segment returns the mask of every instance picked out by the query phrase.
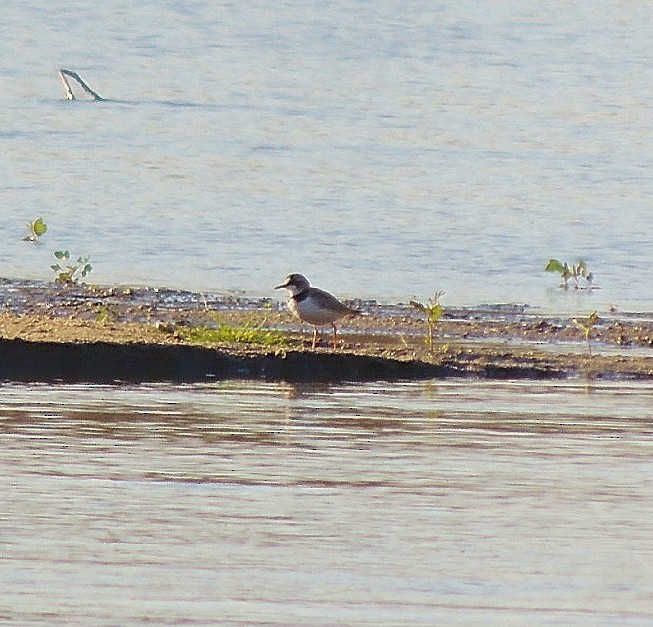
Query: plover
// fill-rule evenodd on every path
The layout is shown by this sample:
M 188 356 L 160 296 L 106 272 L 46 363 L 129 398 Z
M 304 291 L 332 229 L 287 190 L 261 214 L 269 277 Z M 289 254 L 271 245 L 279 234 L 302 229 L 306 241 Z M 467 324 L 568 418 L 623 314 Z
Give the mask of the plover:
M 294 273 L 288 275 L 283 283 L 273 289 L 285 288 L 291 293 L 288 302 L 288 308 L 297 318 L 313 326 L 314 330 L 312 348 L 315 349 L 317 341 L 317 333 L 318 327 L 330 323 L 333 329 L 333 347 L 337 349 L 337 329 L 335 321 L 346 316 L 353 316 L 361 313 L 357 310 L 347 307 L 331 294 L 316 287 L 311 287 L 309 281 L 302 274 Z

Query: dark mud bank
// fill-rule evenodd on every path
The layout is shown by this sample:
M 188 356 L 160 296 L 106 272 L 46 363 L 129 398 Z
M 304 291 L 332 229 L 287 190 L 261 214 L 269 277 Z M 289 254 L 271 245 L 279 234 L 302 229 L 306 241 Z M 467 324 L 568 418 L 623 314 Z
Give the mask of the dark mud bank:
M 263 352 L 243 354 L 199 346 L 134 344 L 98 342 L 79 344 L 71 343 L 33 342 L 18 340 L 0 340 L 0 379 L 7 381 L 112 383 L 119 382 L 198 382 L 212 380 L 245 378 L 296 381 L 364 381 L 384 379 L 392 380 L 444 376 L 452 373 L 448 368 L 416 361 L 404 361 L 361 355 L 292 351 L 281 354 Z
M 0 343 L 0 379 L 5 381 L 114 383 L 119 382 L 197 382 L 238 378 L 294 381 L 344 381 L 403 380 L 465 376 L 496 379 L 546 379 L 566 377 L 580 372 L 578 364 L 563 363 L 553 358 L 516 356 L 512 353 L 484 355 L 482 350 L 457 351 L 443 356 L 435 362 L 342 352 L 292 350 L 286 351 L 247 350 L 229 350 L 195 346 L 165 344 L 92 342 L 85 343 L 37 342 L 4 338 Z M 603 366 L 597 376 L 651 377 L 639 369 L 607 368 Z
M 445 365 L 424 363 L 416 360 L 406 361 L 363 355 L 293 351 L 282 354 L 262 353 L 237 354 L 221 350 L 195 346 L 132 344 L 119 344 L 99 342 L 85 344 L 0 340 L 0 379 L 13 381 L 113 383 L 118 382 L 197 382 L 211 380 L 243 378 L 297 381 L 365 381 L 386 379 L 390 380 L 450 376 L 457 373 L 457 369 Z

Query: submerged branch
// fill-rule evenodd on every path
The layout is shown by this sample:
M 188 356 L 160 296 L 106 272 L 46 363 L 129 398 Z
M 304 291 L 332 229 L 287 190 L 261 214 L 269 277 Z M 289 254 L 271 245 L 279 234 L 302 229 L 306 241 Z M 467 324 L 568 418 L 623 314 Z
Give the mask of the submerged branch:
M 103 98 L 96 92 L 80 77 L 78 73 L 67 69 L 61 68 L 58 73 L 59 77 L 62 82 L 66 97 L 69 100 L 74 100 L 76 99 L 68 80 L 66 77 L 70 77 L 77 81 L 82 88 L 86 92 L 97 101 L 102 101 L 106 100 Z

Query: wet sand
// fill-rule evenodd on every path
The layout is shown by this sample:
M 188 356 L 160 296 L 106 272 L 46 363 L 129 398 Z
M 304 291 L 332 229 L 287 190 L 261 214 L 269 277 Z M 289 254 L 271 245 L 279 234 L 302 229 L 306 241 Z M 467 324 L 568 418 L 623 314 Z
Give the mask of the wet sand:
M 255 378 L 294 381 L 352 381 L 413 379 L 456 376 L 539 379 L 573 377 L 648 379 L 653 377 L 653 321 L 649 315 L 612 312 L 601 316 L 591 335 L 591 357 L 581 332 L 571 318 L 547 316 L 520 305 L 485 306 L 467 309 L 448 309 L 436 326 L 433 348 L 426 342 L 427 327 L 419 312 L 407 304 L 384 305 L 371 301 L 351 302 L 364 313 L 358 317 L 342 321 L 339 348 L 333 351 L 327 331 L 317 350 L 310 349 L 311 329 L 299 326 L 280 301 L 142 288 L 101 288 L 85 286 L 62 287 L 43 283 L 4 281 L 0 286 L 4 309 L 0 316 L 0 376 L 3 380 L 88 382 L 139 381 L 203 381 L 208 379 Z M 187 329 L 222 325 L 241 325 L 284 332 L 283 344 L 204 343 L 188 340 Z

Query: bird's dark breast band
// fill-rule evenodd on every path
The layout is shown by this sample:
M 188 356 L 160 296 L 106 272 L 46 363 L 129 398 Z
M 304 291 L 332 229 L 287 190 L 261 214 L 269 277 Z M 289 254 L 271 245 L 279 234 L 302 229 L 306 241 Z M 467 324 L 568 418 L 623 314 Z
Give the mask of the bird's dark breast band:
M 301 302 L 308 298 L 309 294 L 309 290 L 307 289 L 299 293 L 292 296 L 292 299 L 296 302 Z

